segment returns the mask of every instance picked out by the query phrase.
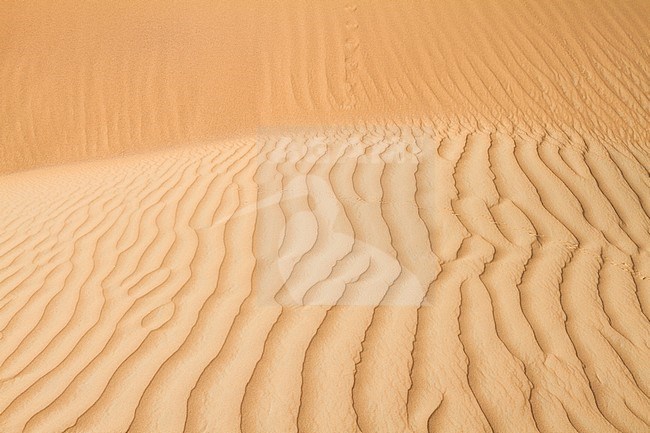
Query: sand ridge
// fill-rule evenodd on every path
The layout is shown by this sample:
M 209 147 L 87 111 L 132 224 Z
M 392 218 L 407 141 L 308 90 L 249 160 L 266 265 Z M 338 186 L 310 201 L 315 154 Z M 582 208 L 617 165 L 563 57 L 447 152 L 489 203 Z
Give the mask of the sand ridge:
M 4 177 L 3 198 L 2 232 L 0 425 L 3 431 L 136 431 L 495 431 L 642 431 L 647 430 L 650 383 L 647 371 L 650 292 L 647 154 L 625 154 L 604 146 L 582 147 L 545 137 L 512 136 L 502 130 L 446 132 L 425 121 L 412 124 L 342 127 L 212 144 L 81 165 L 73 173 L 55 168 L 32 172 L 51 180 L 44 196 L 43 185 L 20 173 Z
M 37 0 L 0 2 L 0 433 L 461 432 L 650 432 L 650 195 L 648 2 L 420 0 L 244 1 L 139 1 L 85 2 Z
M 545 130 L 550 127 L 611 144 L 648 150 L 648 37 L 649 2 L 620 0 L 596 4 L 583 0 L 534 2 L 458 0 L 393 2 L 381 0 L 340 0 L 307 2 L 288 0 L 210 2 L 205 0 L 144 2 L 117 0 L 107 4 L 68 1 L 4 1 L 0 8 L 0 171 L 5 172 L 64 162 L 256 134 L 259 127 L 350 124 L 362 119 L 382 123 L 425 116 L 446 125 L 462 124 L 472 128 L 503 127 Z

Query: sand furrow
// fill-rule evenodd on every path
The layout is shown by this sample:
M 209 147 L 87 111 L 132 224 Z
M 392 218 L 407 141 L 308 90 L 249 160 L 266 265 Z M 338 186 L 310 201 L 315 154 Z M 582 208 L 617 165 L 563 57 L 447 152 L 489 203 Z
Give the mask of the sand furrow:
M 650 2 L 565 0 L 494 2 L 474 0 L 203 1 L 23 2 L 0 1 L 0 433 L 81 433 L 452 432 L 650 432 L 650 48 Z
M 17 176 L 11 181 L 24 188 L 20 199 L 10 195 L 14 210 L 3 217 L 16 232 L 5 240 L 2 319 L 0 428 L 4 431 L 134 432 L 389 431 L 645 431 L 650 403 L 650 380 L 644 367 L 648 355 L 647 282 L 648 228 L 645 154 L 629 157 L 605 144 L 583 145 L 567 136 L 441 126 L 426 120 L 412 123 L 368 124 L 267 135 L 75 166 L 75 177 L 47 168 L 57 180 L 56 195 L 68 188 L 79 192 L 58 207 L 53 194 L 49 215 L 22 205 L 43 188 Z M 119 163 L 120 175 L 104 187 L 89 181 L 90 176 L 113 176 Z

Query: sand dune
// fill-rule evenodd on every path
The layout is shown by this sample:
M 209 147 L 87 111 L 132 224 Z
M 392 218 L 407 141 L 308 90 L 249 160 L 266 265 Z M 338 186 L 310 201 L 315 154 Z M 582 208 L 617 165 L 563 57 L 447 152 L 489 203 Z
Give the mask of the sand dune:
M 4 176 L 2 184 L 1 303 L 0 425 L 3 432 L 49 432 L 302 431 L 646 431 L 648 426 L 650 281 L 647 154 L 620 151 L 559 137 L 512 134 L 502 130 L 444 132 L 426 121 L 411 124 L 360 125 L 209 144 L 184 149 Z
M 543 2 L 458 0 L 432 1 L 337 0 L 321 1 L 268 0 L 260 1 L 143 1 L 79 2 L 70 0 L 25 2 L 6 0 L 0 7 L 0 172 L 156 148 L 255 135 L 260 127 L 286 126 L 295 127 L 356 123 L 359 119 L 381 123 L 425 116 L 441 124 L 483 129 L 502 124 L 507 128 L 543 129 L 550 127 L 618 145 L 647 149 L 649 97 L 648 49 L 650 4 L 645 1 L 615 0 L 597 3 L 575 0 L 547 0 Z
M 309 432 L 650 432 L 650 194 L 648 1 L 382 1 L 84 2 L 66 0 L 0 3 L 0 293 L 0 432 L 152 433 Z

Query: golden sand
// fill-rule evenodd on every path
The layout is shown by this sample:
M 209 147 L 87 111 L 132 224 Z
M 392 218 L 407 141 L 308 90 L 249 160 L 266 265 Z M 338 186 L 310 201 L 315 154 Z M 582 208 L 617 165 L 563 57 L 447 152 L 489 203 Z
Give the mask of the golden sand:
M 440 432 L 650 432 L 650 124 L 649 2 L 637 1 L 304 1 L 76 2 L 66 0 L 0 3 L 0 287 L 0 432 L 7 433 Z

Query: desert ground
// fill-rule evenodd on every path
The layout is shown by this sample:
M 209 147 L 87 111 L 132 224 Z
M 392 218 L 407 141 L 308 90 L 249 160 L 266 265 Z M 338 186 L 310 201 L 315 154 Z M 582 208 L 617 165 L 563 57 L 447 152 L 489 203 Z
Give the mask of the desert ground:
M 650 432 L 650 2 L 639 0 L 484 0 L 352 0 L 28 1 L 0 2 L 0 433 L 250 433 L 537 432 L 543 433 Z

